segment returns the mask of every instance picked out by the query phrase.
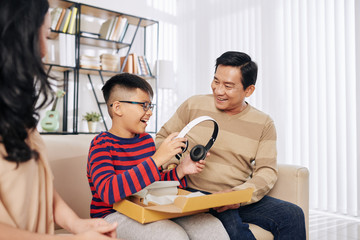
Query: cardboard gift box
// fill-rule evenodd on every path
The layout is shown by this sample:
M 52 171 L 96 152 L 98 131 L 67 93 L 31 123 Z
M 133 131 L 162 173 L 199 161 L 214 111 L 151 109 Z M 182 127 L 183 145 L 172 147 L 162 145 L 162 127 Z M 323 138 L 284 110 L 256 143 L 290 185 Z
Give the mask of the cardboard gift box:
M 190 193 L 190 192 L 180 189 L 178 191 L 178 197 L 175 199 L 173 204 L 163 205 L 150 204 L 146 205 L 142 203 L 140 198 L 135 196 L 131 196 L 114 204 L 113 208 L 119 212 L 143 224 L 160 220 L 168 219 L 190 215 L 202 212 L 206 212 L 211 208 L 227 205 L 241 203 L 250 201 L 253 191 L 252 187 L 248 189 L 223 193 L 206 195 L 188 198 L 184 196 Z

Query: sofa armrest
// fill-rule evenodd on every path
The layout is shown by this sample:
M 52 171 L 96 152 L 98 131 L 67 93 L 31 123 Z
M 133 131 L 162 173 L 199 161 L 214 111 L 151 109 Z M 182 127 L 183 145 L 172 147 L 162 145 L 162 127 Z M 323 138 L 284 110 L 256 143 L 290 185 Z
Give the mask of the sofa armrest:
M 90 144 L 95 135 L 91 134 L 87 134 L 85 135 L 44 135 L 42 136 L 47 148 L 48 158 L 54 177 L 54 187 L 67 204 L 82 218 L 90 218 L 90 209 L 91 193 L 86 174 L 87 158 Z
M 284 164 L 278 164 L 278 179 L 275 185 L 268 195 L 273 197 L 293 203 L 301 207 L 305 215 L 305 221 L 307 234 L 308 236 L 308 231 L 309 221 L 308 217 L 309 213 L 309 172 L 306 167 Z

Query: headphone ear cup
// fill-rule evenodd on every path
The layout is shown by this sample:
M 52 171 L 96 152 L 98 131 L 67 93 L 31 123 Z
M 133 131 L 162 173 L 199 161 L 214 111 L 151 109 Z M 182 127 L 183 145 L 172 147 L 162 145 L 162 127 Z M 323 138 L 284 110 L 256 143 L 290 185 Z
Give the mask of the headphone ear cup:
M 203 159 L 205 159 L 207 151 L 206 150 L 204 146 L 202 145 L 196 145 L 196 146 L 192 148 L 190 152 L 190 156 L 193 162 L 194 161 L 199 161 Z

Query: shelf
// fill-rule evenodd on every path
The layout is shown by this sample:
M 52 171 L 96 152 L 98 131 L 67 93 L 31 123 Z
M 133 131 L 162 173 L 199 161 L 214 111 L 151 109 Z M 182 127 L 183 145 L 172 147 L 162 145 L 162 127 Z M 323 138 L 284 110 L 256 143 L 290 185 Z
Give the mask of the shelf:
M 42 135 L 74 135 L 77 133 L 71 132 L 46 132 L 40 131 L 39 133 Z
M 80 44 L 88 45 L 93 46 L 104 48 L 108 48 L 117 49 L 125 48 L 130 46 L 130 44 L 118 42 L 116 41 L 107 40 L 99 38 L 94 38 L 82 36 L 80 36 Z
M 117 74 L 119 74 L 122 72 L 115 71 L 111 71 L 95 69 L 87 68 L 79 68 L 79 73 L 81 74 L 98 75 L 101 71 L 101 75 L 104 76 L 111 77 Z M 151 76 L 137 75 L 145 79 L 153 79 L 156 77 L 152 76 Z
M 141 21 L 140 25 L 141 27 L 145 27 L 158 23 L 157 21 L 152 20 L 138 17 L 109 10 L 95 7 L 84 4 L 81 4 L 81 14 L 103 19 L 108 19 L 115 16 L 120 16 L 125 17 L 128 19 L 128 23 L 131 25 L 138 25 L 139 21 Z
M 100 130 L 108 130 L 105 119 L 108 120 L 103 113 L 104 104 L 102 96 L 96 96 L 101 93 L 94 88 L 100 84 L 104 84 L 103 76 L 108 78 L 121 73 L 120 70 L 116 71 L 111 71 L 98 69 L 82 68 L 80 63 L 84 63 L 81 57 L 83 55 L 95 56 L 104 52 L 117 52 L 119 58 L 124 57 L 128 57 L 133 51 L 138 56 L 145 56 L 149 52 L 152 56 L 151 61 L 157 61 L 158 41 L 159 22 L 145 18 L 101 8 L 77 2 L 65 0 L 49 0 L 50 8 L 54 9 L 59 8 L 66 9 L 74 7 L 78 9 L 75 21 L 75 34 L 67 34 L 63 36 L 61 31 L 56 31 L 52 30 L 49 37 L 52 41 L 53 46 L 64 49 L 61 49 L 56 53 L 60 59 L 60 53 L 65 54 L 67 61 L 71 58 L 71 62 L 63 62 L 71 65 L 74 59 L 75 67 L 59 65 L 60 61 L 55 64 L 49 63 L 45 63 L 46 70 L 50 74 L 54 71 L 63 73 L 66 84 L 73 84 L 72 88 L 67 86 L 63 88 L 67 93 L 63 103 L 63 116 L 67 121 L 63 122 L 62 129 L 56 132 L 48 132 L 44 131 L 40 134 L 53 134 L 57 135 L 74 134 L 97 134 L 101 132 L 92 133 L 79 131 L 80 116 L 81 114 L 79 104 L 84 102 L 79 101 L 79 95 L 83 93 L 82 84 L 87 84 L 85 81 L 79 80 L 88 78 L 94 98 L 96 102 L 98 110 L 101 114 L 104 126 Z M 98 28 L 101 23 L 119 16 L 127 18 L 129 26 L 126 31 L 125 42 L 113 41 L 99 38 Z M 153 87 L 157 98 L 157 85 L 156 76 L 144 75 L 137 75 L 149 81 Z M 154 110 L 155 120 L 155 128 L 151 133 L 155 134 L 157 130 L 157 109 Z M 158 33 L 152 37 L 147 37 L 147 31 L 155 31 Z M 69 104 L 72 104 L 72 116 L 67 116 Z M 94 58 L 94 64 L 92 62 L 90 57 L 89 66 L 97 64 L 100 59 Z M 147 46 L 151 49 L 155 47 L 157 51 L 147 51 Z M 157 44 L 146 44 L 147 41 L 155 41 Z M 73 73 L 73 77 L 69 79 L 69 72 Z M 149 26 L 157 26 L 157 28 L 146 28 Z M 92 26 L 92 19 L 97 23 Z M 152 73 L 143 70 L 142 73 Z M 137 50 L 132 50 L 134 45 Z M 66 100 L 69 95 L 70 101 Z M 140 38 L 135 37 L 140 34 Z M 90 96 L 90 92 L 85 96 Z M 65 38 L 65 44 L 62 42 Z M 82 21 L 86 21 L 84 25 Z M 73 90 L 72 94 L 69 90 Z M 82 35 L 83 33 L 88 35 Z
M 39 132 L 42 135 L 71 135 L 86 134 L 98 134 L 101 132 L 75 132 L 77 133 L 73 132 L 41 132 L 43 131 Z
M 72 7 L 75 3 L 74 2 L 64 1 L 54 0 L 50 0 L 48 1 L 51 8 L 55 8 L 57 7 L 64 8 L 68 8 Z
M 45 63 L 45 67 L 47 71 L 50 67 L 51 69 L 52 70 L 62 72 L 68 71 L 72 71 L 76 68 L 74 67 L 66 66 L 62 66 L 57 64 Z
M 72 35 L 76 35 L 74 34 L 65 33 L 60 31 L 51 30 L 49 37 L 48 35 L 48 39 L 49 39 L 53 40 L 58 38 L 59 34 L 60 33 Z

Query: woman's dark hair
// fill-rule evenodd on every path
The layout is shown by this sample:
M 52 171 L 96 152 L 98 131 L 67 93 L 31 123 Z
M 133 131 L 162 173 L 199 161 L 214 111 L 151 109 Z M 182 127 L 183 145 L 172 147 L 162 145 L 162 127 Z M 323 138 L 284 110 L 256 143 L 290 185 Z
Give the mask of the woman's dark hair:
M 231 51 L 229 51 L 224 53 L 218 58 L 216 60 L 215 73 L 219 65 L 230 66 L 239 67 L 242 75 L 241 81 L 244 89 L 245 91 L 247 87 L 251 85 L 255 85 L 257 77 L 257 74 L 258 68 L 256 63 L 252 61 L 250 56 L 245 53 L 241 52 Z
M 28 136 L 28 131 L 35 128 L 39 120 L 39 116 L 36 112 L 39 108 L 43 107 L 52 96 L 50 95 L 51 87 L 43 66 L 39 38 L 39 33 L 49 6 L 48 0 L 2 0 L 0 10 L 0 140 L 4 145 L 7 153 L 6 160 L 16 162 L 17 164 L 28 161 L 32 158 L 38 159 L 38 153 L 30 148 L 30 147 L 25 141 Z M 45 95 L 40 103 L 36 103 L 41 94 Z
M 103 95 L 106 102 L 108 103 L 112 89 L 115 87 L 113 86 L 119 86 L 124 88 L 130 91 L 132 90 L 136 90 L 138 88 L 149 94 L 150 98 L 154 97 L 153 96 L 153 91 L 151 86 L 147 81 L 140 77 L 136 75 L 128 73 L 122 73 L 114 76 L 109 79 L 102 88 Z

